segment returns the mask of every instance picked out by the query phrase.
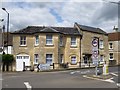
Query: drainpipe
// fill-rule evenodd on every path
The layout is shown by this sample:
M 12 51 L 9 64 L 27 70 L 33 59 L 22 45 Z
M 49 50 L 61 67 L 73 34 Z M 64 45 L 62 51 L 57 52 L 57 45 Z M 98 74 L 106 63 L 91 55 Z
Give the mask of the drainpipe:
M 81 67 L 81 60 L 82 62 L 81 58 L 82 54 L 81 56 L 82 53 L 81 48 L 82 43 L 81 45 L 82 36 L 81 34 L 80 41 L 80 69 Z

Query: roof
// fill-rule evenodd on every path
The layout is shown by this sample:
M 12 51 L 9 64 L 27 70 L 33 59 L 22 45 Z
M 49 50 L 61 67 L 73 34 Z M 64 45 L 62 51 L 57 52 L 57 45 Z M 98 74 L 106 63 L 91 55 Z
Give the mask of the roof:
M 13 34 L 28 34 L 43 33 L 61 33 L 67 35 L 82 35 L 82 34 L 78 29 L 79 27 L 80 30 L 85 31 L 96 33 L 101 34 L 107 35 L 107 33 L 101 29 L 99 28 L 92 27 L 78 24 L 79 23 L 75 23 L 76 26 L 77 24 L 78 28 L 75 27 L 52 27 L 38 26 L 29 26 L 25 28 L 18 31 L 13 32 Z
M 3 33 L 0 33 L 0 40 L 2 43 L 3 38 L 1 37 L 4 36 L 4 40 L 4 46 L 7 46 L 7 31 L 6 33 L 5 31 L 3 36 Z M 13 41 L 12 40 L 13 36 L 9 31 L 8 33 L 8 46 L 12 46 L 13 45 Z M 2 44 L 1 42 L 0 47 Z
M 101 29 L 99 28 L 89 26 L 83 25 L 81 25 L 77 23 L 74 23 L 81 29 L 79 30 L 85 31 L 92 32 L 100 34 L 104 34 L 107 35 L 107 33 Z
M 120 39 L 120 32 L 114 32 L 112 33 L 108 33 L 108 40 L 111 41 L 119 41 Z
M 60 33 L 70 35 L 80 35 L 79 31 L 75 28 L 73 27 L 52 27 L 38 26 L 29 26 L 25 28 L 18 31 L 13 32 L 13 34 L 29 34 L 42 33 Z

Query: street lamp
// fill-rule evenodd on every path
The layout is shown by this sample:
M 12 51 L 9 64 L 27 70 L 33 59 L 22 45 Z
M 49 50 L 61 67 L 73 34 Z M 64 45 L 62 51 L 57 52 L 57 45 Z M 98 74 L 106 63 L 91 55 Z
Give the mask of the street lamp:
M 4 8 L 1 9 L 3 10 L 8 14 L 7 19 L 7 55 L 8 53 L 8 38 L 9 26 L 9 15 L 8 11 Z

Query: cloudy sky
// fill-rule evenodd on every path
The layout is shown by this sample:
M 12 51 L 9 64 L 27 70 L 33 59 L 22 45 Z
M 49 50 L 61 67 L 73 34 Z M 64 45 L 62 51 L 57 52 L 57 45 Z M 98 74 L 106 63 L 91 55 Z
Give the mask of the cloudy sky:
M 48 0 L 44 1 L 40 0 L 19 0 L 19 2 L 16 1 L 18 0 L 6 0 L 2 1 L 1 5 L 2 9 L 4 7 L 9 12 L 10 16 L 10 31 L 15 31 L 32 25 L 33 26 L 59 26 L 72 27 L 74 26 L 74 22 L 76 22 L 80 24 L 94 27 L 98 27 L 102 29 L 107 32 L 111 32 L 114 30 L 112 30 L 114 26 L 118 26 L 118 5 L 114 3 L 110 3 L 108 0 L 104 1 L 100 0 L 61 0 L 56 2 L 52 0 Z M 2 18 L 4 19 L 4 23 L 3 21 L 2 24 L 6 24 L 7 18 L 7 14 L 5 11 L 1 10 L 0 11 L 0 18 Z M 118 0 L 115 0 L 115 2 L 118 2 Z

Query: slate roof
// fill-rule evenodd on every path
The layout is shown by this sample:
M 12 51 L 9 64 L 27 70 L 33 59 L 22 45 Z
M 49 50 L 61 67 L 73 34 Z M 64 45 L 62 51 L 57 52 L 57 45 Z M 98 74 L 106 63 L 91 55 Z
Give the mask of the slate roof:
M 61 33 L 67 35 L 82 35 L 78 30 L 76 27 L 52 27 L 38 26 L 29 26 L 25 28 L 18 31 L 13 32 L 13 34 L 28 34 L 43 33 Z M 82 25 L 75 23 L 80 29 L 80 30 L 84 31 L 93 32 L 95 33 L 107 35 L 108 34 L 104 31 L 102 29 L 93 27 Z
M 101 29 L 99 28 L 89 26 L 81 25 L 77 23 L 75 23 L 82 31 L 95 32 L 93 33 L 103 34 L 107 35 L 107 33 Z
M 73 27 L 51 27 L 53 28 L 60 32 L 61 33 L 70 35 L 74 34 L 72 35 L 80 35 L 79 31 L 75 28 Z
M 73 35 L 80 35 L 79 31 L 75 28 L 73 27 L 48 27 L 42 26 L 44 27 L 40 26 L 29 26 L 25 28 L 18 31 L 13 32 L 13 34 L 29 34 L 42 33 L 58 33 L 67 34 L 70 35 L 68 34 Z

